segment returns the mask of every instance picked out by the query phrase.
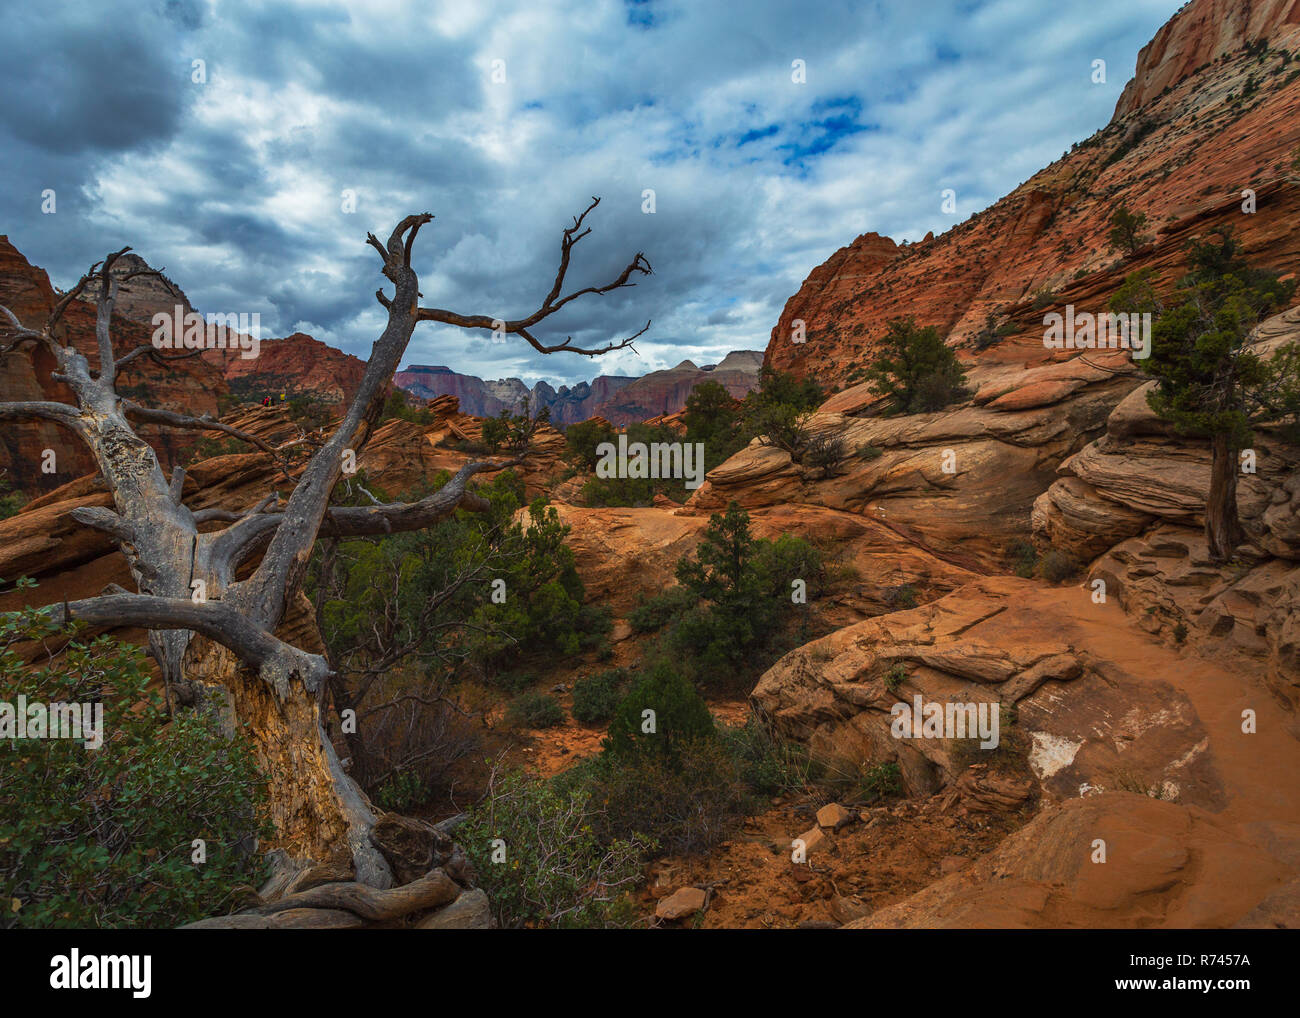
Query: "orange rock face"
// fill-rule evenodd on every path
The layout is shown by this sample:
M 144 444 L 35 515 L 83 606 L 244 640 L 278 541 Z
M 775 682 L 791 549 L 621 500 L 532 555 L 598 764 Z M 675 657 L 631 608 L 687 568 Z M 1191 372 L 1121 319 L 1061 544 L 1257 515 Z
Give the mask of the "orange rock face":
M 920 325 L 935 325 L 976 374 L 987 364 L 1032 364 L 1053 359 L 1042 343 L 1044 313 L 1072 303 L 1081 311 L 1105 311 L 1108 297 L 1136 269 L 1150 267 L 1165 287 L 1182 273 L 1186 240 L 1222 223 L 1235 227 L 1250 260 L 1287 272 L 1300 263 L 1300 236 L 1291 226 L 1300 214 L 1300 178 L 1290 164 L 1300 137 L 1300 65 L 1283 50 L 1300 46 L 1300 13 L 1293 0 L 1244 4 L 1221 0 L 1195 0 L 1176 15 L 1145 49 L 1111 123 L 989 208 L 935 238 L 902 247 L 871 232 L 859 237 L 814 270 L 788 303 L 771 334 L 765 363 L 782 370 L 816 377 L 832 391 L 860 380 L 890 319 L 912 315 Z M 1110 249 L 1108 218 L 1121 203 L 1146 216 L 1147 243 L 1132 259 Z M 1002 343 L 977 353 L 969 343 L 992 312 L 1015 329 Z M 1254 191 L 1255 213 L 1243 211 L 1245 188 Z M 796 342 L 801 321 L 806 342 Z
M 0 430 L 0 468 L 15 487 L 30 492 L 51 490 L 91 470 L 91 459 L 75 436 L 50 423 L 23 420 L 7 422 Z M 230 392 L 220 372 L 201 358 L 191 357 L 162 366 L 145 357 L 130 364 L 119 377 L 119 394 L 142 404 L 197 416 L 218 413 L 218 399 Z M 40 329 L 59 298 L 45 271 L 31 264 L 4 236 L 0 236 L 0 304 L 10 309 L 26 326 Z M 74 399 L 68 387 L 51 380 L 52 362 L 46 351 L 29 346 L 0 357 L 0 401 L 47 400 L 70 402 Z M 56 330 L 56 337 L 85 353 L 93 370 L 99 370 L 95 339 L 95 307 L 87 301 L 72 301 Z M 166 467 L 188 456 L 200 439 L 196 432 L 143 426 L 139 433 L 157 448 Z M 115 313 L 111 331 L 117 356 L 151 342 L 149 326 Z M 53 473 L 42 472 L 42 454 L 46 449 L 54 451 Z M 0 346 L 6 345 L 13 331 L 7 321 L 0 324 Z M 151 286 L 133 281 L 131 290 L 122 296 L 135 299 L 137 286 Z
M 258 402 L 265 395 L 276 397 L 282 392 L 313 395 L 328 403 L 346 403 L 355 395 L 365 371 L 365 362 L 302 333 L 295 333 L 282 339 L 262 339 L 257 357 L 245 359 L 239 350 L 211 350 L 204 353 L 203 358 L 220 369 L 233 392 L 252 402 Z

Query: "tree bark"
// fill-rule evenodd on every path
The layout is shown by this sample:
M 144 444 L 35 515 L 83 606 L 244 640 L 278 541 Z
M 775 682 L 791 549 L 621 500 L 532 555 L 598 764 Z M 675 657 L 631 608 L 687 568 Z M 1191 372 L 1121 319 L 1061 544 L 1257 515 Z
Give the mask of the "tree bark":
M 1212 451 L 1211 480 L 1205 515 L 1205 532 L 1211 558 L 1215 563 L 1229 560 L 1245 537 L 1239 521 L 1237 499 L 1237 451 L 1232 446 L 1227 435 L 1214 435 L 1211 441 Z

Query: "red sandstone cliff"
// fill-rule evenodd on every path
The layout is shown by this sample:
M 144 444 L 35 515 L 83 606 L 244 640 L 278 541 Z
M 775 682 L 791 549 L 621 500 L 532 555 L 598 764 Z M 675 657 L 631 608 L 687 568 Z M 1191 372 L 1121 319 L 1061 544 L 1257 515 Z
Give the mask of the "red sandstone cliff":
M 919 324 L 939 326 L 951 345 L 965 346 L 992 312 L 1016 327 L 1010 338 L 984 352 L 962 351 L 968 364 L 1033 364 L 1050 359 L 1041 342 L 1044 312 L 1071 302 L 1082 310 L 1099 310 L 1128 272 L 1150 265 L 1166 285 L 1182 272 L 1184 241 L 1218 223 L 1234 225 L 1251 260 L 1288 272 L 1300 264 L 1300 236 L 1292 227 L 1300 213 L 1300 180 L 1290 165 L 1300 132 L 1300 1 L 1270 0 L 1261 3 L 1196 0 L 1174 17 L 1142 52 L 1134 80 L 1125 90 L 1111 123 L 989 208 L 937 237 L 903 247 L 873 233 L 862 235 L 814 270 L 787 304 L 771 335 L 765 361 L 776 368 L 816 376 L 832 389 L 858 382 L 889 319 L 913 314 Z M 1109 249 L 1107 219 L 1120 203 L 1146 215 L 1150 243 L 1131 260 Z M 1242 190 L 1256 192 L 1257 212 L 1244 214 Z M 807 342 L 793 343 L 796 320 L 803 320 Z

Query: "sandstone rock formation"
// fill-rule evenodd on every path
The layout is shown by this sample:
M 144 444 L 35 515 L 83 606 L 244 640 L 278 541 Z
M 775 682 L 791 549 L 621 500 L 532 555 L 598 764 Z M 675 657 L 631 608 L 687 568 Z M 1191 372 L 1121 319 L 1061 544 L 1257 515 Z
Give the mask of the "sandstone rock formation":
M 641 377 L 598 375 L 592 382 L 554 388 L 544 381 L 530 388 L 517 378 L 489 381 L 457 373 L 444 366 L 413 365 L 395 375 L 395 384 L 421 399 L 431 399 L 443 395 L 456 395 L 464 411 L 479 417 L 498 416 L 503 409 L 517 413 L 526 398 L 533 412 L 548 408 L 552 424 L 561 428 L 599 415 L 618 427 L 682 410 L 692 389 L 705 381 L 716 381 L 738 398 L 757 387 L 762 355 L 754 350 L 731 352 L 720 364 L 698 367 L 687 359 L 672 369 L 651 372 Z
M 1108 125 L 989 208 L 931 239 L 903 246 L 873 233 L 862 235 L 811 272 L 772 330 L 765 361 L 776 368 L 815 376 L 830 389 L 842 389 L 860 378 L 889 319 L 911 315 L 922 325 L 935 325 L 970 365 L 976 385 L 986 365 L 1035 365 L 1056 359 L 1042 344 L 1044 312 L 1072 304 L 1081 311 L 1100 311 L 1126 274 L 1149 266 L 1164 287 L 1181 274 L 1184 241 L 1216 224 L 1232 224 L 1250 260 L 1288 272 L 1300 261 L 1300 239 L 1290 225 L 1300 212 L 1300 180 L 1289 164 L 1300 139 L 1300 80 L 1284 49 L 1295 50 L 1300 33 L 1293 3 L 1287 0 L 1242 4 L 1224 0 L 1195 0 L 1184 7 L 1142 52 L 1136 73 Z M 1150 242 L 1130 259 L 1110 250 L 1107 219 L 1120 203 L 1146 215 Z M 982 352 L 968 346 L 991 313 L 1015 328 L 1009 337 Z M 1243 215 L 1243 190 L 1255 192 L 1257 212 Z M 797 320 L 802 322 L 807 342 L 794 342 Z

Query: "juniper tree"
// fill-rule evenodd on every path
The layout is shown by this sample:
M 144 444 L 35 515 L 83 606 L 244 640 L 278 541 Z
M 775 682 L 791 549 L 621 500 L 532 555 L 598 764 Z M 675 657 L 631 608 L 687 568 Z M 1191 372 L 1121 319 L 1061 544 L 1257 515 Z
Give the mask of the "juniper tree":
M 1191 240 L 1187 247 L 1189 268 L 1168 304 L 1155 295 L 1149 269 L 1132 275 L 1109 302 L 1113 311 L 1141 311 L 1154 313 L 1150 358 L 1142 362 L 1143 370 L 1158 383 L 1148 397 L 1149 406 L 1181 434 L 1208 438 L 1212 450 L 1211 474 L 1205 514 L 1205 535 L 1214 561 L 1227 561 L 1244 538 L 1238 515 L 1237 490 L 1240 451 L 1251 444 L 1254 425 L 1293 419 L 1300 410 L 1300 346 L 1292 344 L 1266 359 L 1251 347 L 1250 335 L 1262 318 L 1287 304 L 1295 290 L 1294 282 L 1281 282 L 1276 273 L 1248 265 L 1230 228 L 1217 228 L 1207 238 Z

